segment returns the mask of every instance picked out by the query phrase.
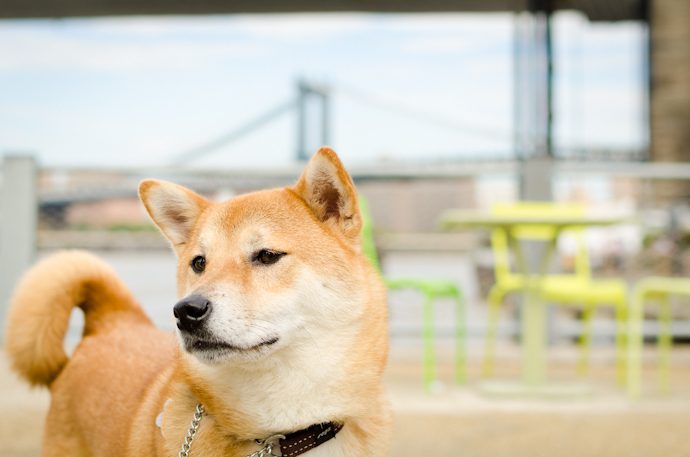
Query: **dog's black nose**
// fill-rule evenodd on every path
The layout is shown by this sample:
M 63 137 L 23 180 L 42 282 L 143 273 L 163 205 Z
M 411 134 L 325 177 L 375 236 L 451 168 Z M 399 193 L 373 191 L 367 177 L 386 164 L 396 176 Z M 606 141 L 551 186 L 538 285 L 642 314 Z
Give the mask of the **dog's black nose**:
M 184 331 L 192 332 L 199 328 L 205 320 L 210 315 L 211 307 L 211 301 L 200 295 L 192 295 L 184 298 L 174 305 L 173 311 L 174 315 L 177 320 L 177 328 Z

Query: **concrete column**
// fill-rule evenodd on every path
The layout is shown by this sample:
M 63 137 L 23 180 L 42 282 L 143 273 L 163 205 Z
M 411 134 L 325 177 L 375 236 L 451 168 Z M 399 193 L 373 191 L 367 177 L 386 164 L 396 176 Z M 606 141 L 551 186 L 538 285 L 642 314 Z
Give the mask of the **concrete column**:
M 547 156 L 537 156 L 528 158 L 520 163 L 520 185 L 519 192 L 521 200 L 532 201 L 553 201 L 553 195 L 552 186 L 554 163 L 554 159 Z
M 4 321 L 7 311 L 8 303 L 17 281 L 34 260 L 36 251 L 36 241 L 38 206 L 37 193 L 37 169 L 35 160 L 29 156 L 6 156 L 2 162 L 0 184 L 0 335 L 4 332 L 5 325 Z
M 690 0 L 652 0 L 650 9 L 651 39 L 650 59 L 651 67 L 650 99 L 651 157 L 653 161 L 690 161 Z M 655 192 L 657 199 L 668 202 L 687 200 L 690 196 L 690 183 L 686 181 L 655 182 Z
M 522 200 L 531 201 L 553 201 L 553 180 L 554 158 L 547 156 L 528 157 L 521 163 L 520 174 L 520 196 Z M 548 248 L 544 242 L 538 241 L 522 241 L 526 262 L 530 271 L 538 271 L 541 267 L 540 263 Z M 546 310 L 546 321 L 540 324 L 546 325 L 546 343 L 553 344 L 557 339 L 557 334 L 555 328 L 556 307 L 550 305 Z M 528 311 L 521 307 L 520 314 L 520 319 L 523 324 L 523 331 L 529 324 L 524 319 Z M 549 271 L 554 271 L 554 265 L 552 264 Z M 546 357 L 542 353 L 539 357 Z M 536 346 L 540 344 L 535 342 Z

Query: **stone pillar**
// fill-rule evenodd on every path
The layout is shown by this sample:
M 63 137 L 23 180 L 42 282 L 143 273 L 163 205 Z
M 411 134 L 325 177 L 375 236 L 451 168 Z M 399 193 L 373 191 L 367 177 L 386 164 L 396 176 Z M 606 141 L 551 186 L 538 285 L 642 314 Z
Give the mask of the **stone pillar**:
M 650 108 L 651 138 L 651 157 L 653 161 L 690 162 L 690 0 L 651 0 L 650 10 L 651 36 L 650 62 L 651 66 Z M 655 184 L 655 198 L 667 203 L 685 201 L 690 201 L 690 181 L 664 181 Z

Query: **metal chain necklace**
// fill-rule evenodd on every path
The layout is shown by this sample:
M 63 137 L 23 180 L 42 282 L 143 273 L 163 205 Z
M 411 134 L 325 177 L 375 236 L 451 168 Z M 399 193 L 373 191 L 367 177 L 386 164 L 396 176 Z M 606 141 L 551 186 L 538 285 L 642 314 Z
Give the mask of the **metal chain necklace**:
M 192 442 L 198 430 L 200 423 L 205 411 L 202 404 L 197 404 L 195 412 L 189 429 L 183 443 L 180 451 L 178 457 L 189 457 L 189 453 Z
M 279 457 L 281 454 L 273 454 L 273 447 L 277 444 L 279 439 L 283 439 L 286 437 L 283 435 L 275 435 L 270 437 L 263 440 L 256 440 L 256 443 L 262 447 L 261 449 L 252 453 L 247 455 L 246 457 Z
M 186 436 L 183 443 L 180 451 L 177 457 L 189 457 L 190 448 L 202 420 L 205 410 L 202 404 L 197 404 L 195 412 Z M 279 439 L 286 437 L 283 435 L 275 435 L 263 440 L 257 440 L 258 445 L 262 446 L 261 449 L 250 454 L 246 457 L 279 457 L 275 454 L 273 454 L 273 449 Z

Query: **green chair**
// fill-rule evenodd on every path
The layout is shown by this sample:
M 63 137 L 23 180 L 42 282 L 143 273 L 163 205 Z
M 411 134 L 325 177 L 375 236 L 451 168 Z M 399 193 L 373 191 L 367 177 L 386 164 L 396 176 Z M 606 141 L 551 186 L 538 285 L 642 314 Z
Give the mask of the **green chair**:
M 573 229 L 566 231 L 575 237 L 577 244 L 574 272 L 570 274 L 546 274 L 538 278 L 538 292 L 543 302 L 583 306 L 583 322 L 584 330 L 579 341 L 580 353 L 578 372 L 583 375 L 588 369 L 591 340 L 591 325 L 596 306 L 611 306 L 615 308 L 616 317 L 617 379 L 622 384 L 625 379 L 625 358 L 627 307 L 627 286 L 622 280 L 592 279 L 589 255 L 585 242 L 583 229 Z M 495 284 L 490 291 L 488 298 L 489 310 L 484 361 L 482 367 L 482 376 L 488 376 L 493 373 L 495 361 L 495 340 L 500 308 L 505 296 L 510 293 L 524 291 L 529 285 L 529 278 L 512 270 L 510 253 L 511 245 L 507 232 L 503 229 L 494 229 L 491 235 L 491 243 L 495 264 Z M 555 217 L 574 217 L 584 216 L 585 208 L 581 205 L 540 202 L 520 202 L 513 204 L 498 204 L 491 208 L 492 214 L 511 217 L 528 218 L 532 217 L 537 218 L 547 215 Z M 514 241 L 538 241 L 554 243 L 559 234 L 552 225 L 532 225 L 513 228 Z
M 424 296 L 423 309 L 423 380 L 425 389 L 429 392 L 436 379 L 436 360 L 434 348 L 434 300 L 446 298 L 454 300 L 456 306 L 455 339 L 455 380 L 459 385 L 466 381 L 465 360 L 466 356 L 465 349 L 465 314 L 463 297 L 460 289 L 453 281 L 440 279 L 436 280 L 416 278 L 391 278 L 383 277 L 385 283 L 389 290 L 413 289 L 419 292 Z M 362 248 L 364 253 L 374 266 L 381 272 L 380 264 L 374 240 L 373 226 L 366 199 L 360 196 L 359 203 L 363 221 L 362 240 Z
M 659 333 L 657 343 L 659 355 L 659 378 L 660 388 L 664 391 L 668 391 L 670 374 L 670 353 L 672 345 L 671 324 L 672 319 L 669 298 L 673 296 L 690 296 L 690 279 L 680 278 L 648 277 L 637 283 L 634 289 L 632 305 L 630 310 L 629 327 L 628 365 L 627 382 L 628 392 L 631 397 L 638 398 L 641 392 L 641 353 L 643 341 L 642 325 L 644 320 L 643 311 L 645 304 L 651 301 L 655 301 L 660 305 L 659 324 Z

